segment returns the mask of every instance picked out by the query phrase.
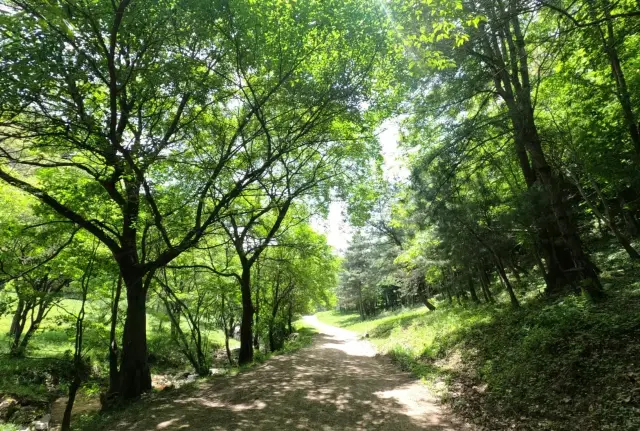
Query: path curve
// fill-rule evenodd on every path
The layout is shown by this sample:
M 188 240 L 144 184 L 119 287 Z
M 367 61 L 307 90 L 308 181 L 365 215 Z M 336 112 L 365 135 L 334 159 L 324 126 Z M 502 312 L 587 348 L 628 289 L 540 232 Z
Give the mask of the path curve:
M 446 431 L 467 429 L 456 424 L 444 412 L 425 386 L 407 374 L 400 371 L 385 358 L 375 357 L 375 348 L 367 341 L 359 340 L 355 333 L 319 322 L 315 316 L 306 316 L 305 321 L 317 328 L 312 345 L 293 354 L 274 357 L 264 364 L 233 377 L 214 379 L 190 393 L 179 396 L 169 393 L 149 402 L 143 411 L 128 416 L 128 420 L 111 425 L 110 429 L 129 430 L 180 430 L 251 431 L 255 430 L 364 431 L 374 430 L 397 431 L 431 430 Z

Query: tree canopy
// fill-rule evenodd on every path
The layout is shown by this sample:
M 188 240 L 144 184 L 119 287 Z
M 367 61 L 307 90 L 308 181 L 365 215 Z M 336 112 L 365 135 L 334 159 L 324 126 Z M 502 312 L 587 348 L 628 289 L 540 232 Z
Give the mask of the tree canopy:
M 247 365 L 265 353 L 283 349 L 298 317 L 325 307 L 356 311 L 365 320 L 382 311 L 423 305 L 435 313 L 444 304 L 508 304 L 516 309 L 533 296 L 549 300 L 582 294 L 596 305 L 611 295 L 601 277 L 616 260 L 633 270 L 640 257 L 640 95 L 640 14 L 636 0 L 475 0 L 0 0 L 0 313 L 11 318 L 9 352 L 14 358 L 28 355 L 33 336 L 62 310 L 74 332 L 73 368 L 85 377 L 88 343 L 96 343 L 108 359 L 109 386 L 105 402 L 136 398 L 152 388 L 151 370 L 159 345 L 153 330 L 166 333 L 174 350 L 200 375 L 210 374 L 218 348 L 229 364 Z M 330 246 L 314 220 L 325 217 L 334 202 L 342 202 L 354 233 L 342 257 Z M 407 179 L 390 178 L 389 145 L 398 151 Z M 392 125 L 399 142 L 382 142 L 381 129 Z M 70 384 L 70 399 L 81 384 L 80 377 Z

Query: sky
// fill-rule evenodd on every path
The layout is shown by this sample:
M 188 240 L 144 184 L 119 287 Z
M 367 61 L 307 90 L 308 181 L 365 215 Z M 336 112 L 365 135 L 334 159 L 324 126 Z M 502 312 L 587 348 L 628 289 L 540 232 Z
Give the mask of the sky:
M 386 180 L 393 181 L 399 178 L 405 180 L 408 176 L 408 171 L 402 157 L 402 152 L 398 146 L 400 132 L 398 119 L 388 119 L 380 127 L 378 131 L 378 137 L 381 147 L 381 151 L 384 161 L 384 175 Z M 353 229 L 346 219 L 346 208 L 344 202 L 338 201 L 333 201 L 330 205 L 327 219 L 316 219 L 312 221 L 312 225 L 316 230 L 325 234 L 329 245 L 333 246 L 340 255 L 345 252 L 353 233 Z

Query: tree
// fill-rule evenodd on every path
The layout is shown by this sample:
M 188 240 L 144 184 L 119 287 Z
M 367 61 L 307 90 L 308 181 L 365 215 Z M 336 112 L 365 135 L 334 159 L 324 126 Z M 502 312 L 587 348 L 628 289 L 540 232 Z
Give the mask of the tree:
M 548 293 L 559 292 L 563 286 L 579 284 L 595 300 L 602 294 L 596 268 L 586 253 L 572 215 L 563 181 L 550 163 L 539 132 L 533 97 L 540 78 L 546 70 L 546 57 L 538 62 L 538 75 L 533 75 L 531 69 L 532 42 L 538 37 L 536 26 L 525 27 L 523 23 L 535 14 L 522 1 L 501 2 L 459 3 L 457 7 L 449 2 L 438 3 L 431 6 L 418 6 L 422 13 L 408 16 L 412 8 L 398 6 L 415 32 L 409 40 L 412 48 L 436 50 L 436 56 L 431 52 L 426 53 L 426 78 L 431 82 L 439 81 L 445 84 L 426 95 L 419 103 L 429 103 L 438 112 L 438 103 L 446 103 L 443 113 L 449 112 L 454 116 L 453 121 L 462 120 L 468 133 L 457 143 L 461 155 L 469 149 L 471 132 L 497 124 L 498 118 L 487 116 L 488 108 L 496 98 L 500 101 L 493 112 L 503 115 L 500 125 L 510 137 L 524 181 L 530 194 L 537 197 L 540 204 L 534 221 L 538 239 L 537 244 L 544 252 L 548 268 L 546 279 Z M 546 30 L 543 23 L 540 31 Z
M 377 27 L 380 11 L 361 2 L 268 2 L 236 1 L 230 2 L 125 0 L 95 2 L 7 0 L 0 30 L 6 38 L 2 45 L 4 93 L 0 112 L 1 180 L 31 195 L 108 246 L 119 269 L 126 291 L 127 306 L 120 367 L 120 387 L 110 389 L 125 398 L 133 398 L 152 387 L 147 359 L 145 302 L 155 273 L 204 237 L 227 215 L 231 205 L 248 187 L 260 181 L 272 166 L 309 141 L 282 138 L 310 135 L 343 112 L 354 114 L 365 99 L 385 29 Z

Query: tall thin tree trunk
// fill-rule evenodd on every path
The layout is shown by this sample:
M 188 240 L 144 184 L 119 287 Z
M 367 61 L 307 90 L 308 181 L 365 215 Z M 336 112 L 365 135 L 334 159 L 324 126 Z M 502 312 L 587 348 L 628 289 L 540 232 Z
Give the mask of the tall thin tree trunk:
M 487 303 L 492 302 L 490 303 L 494 302 L 494 300 L 488 286 L 488 280 L 484 271 L 484 269 L 480 268 L 479 270 L 480 274 L 480 278 L 481 286 L 484 298 Z
M 228 361 L 230 366 L 233 366 L 233 361 L 230 348 L 229 341 L 229 329 L 226 316 L 225 303 L 225 296 L 223 293 L 221 303 L 221 312 L 223 328 L 224 333 L 225 337 L 225 348 Z
M 365 321 L 365 314 L 363 301 L 362 290 L 362 286 L 360 282 L 359 285 L 358 291 L 359 297 L 359 309 L 361 320 Z
M 258 285 L 256 289 L 255 314 L 255 327 L 254 325 L 255 331 L 253 341 L 254 349 L 259 350 L 259 327 L 260 299 L 260 290 Z M 259 269 L 258 272 L 259 275 Z
M 293 317 L 293 308 L 292 299 L 290 296 L 289 301 L 287 315 L 287 320 L 288 330 L 289 334 L 293 333 L 293 325 L 292 321 Z
M 251 281 L 251 271 L 250 267 L 243 265 L 240 283 L 241 283 L 242 307 L 242 314 L 240 334 L 240 347 L 239 364 L 242 365 L 250 363 L 253 361 L 253 350 L 252 329 L 254 313 L 252 300 Z
M 71 431 L 71 416 L 76 396 L 81 383 L 81 379 L 76 376 L 73 380 L 69 387 L 69 392 L 67 404 L 66 404 L 62 422 L 61 425 L 61 431 Z
M 496 256 L 496 267 L 510 298 L 511 305 L 516 308 L 520 306 L 520 304 L 514 292 L 513 286 L 512 286 L 508 277 L 504 269 L 502 262 L 499 257 Z
M 604 50 L 609 60 L 611 70 L 616 86 L 616 95 L 620 104 L 631 141 L 637 156 L 640 156 L 640 124 L 634 111 L 631 96 L 616 45 L 616 37 L 610 12 L 611 4 L 607 1 L 603 1 L 603 12 L 605 16 L 606 33 L 598 24 L 597 28 L 600 34 L 602 41 Z M 588 2 L 592 16 L 597 18 L 597 12 L 593 0 L 589 0 Z
M 117 341 L 118 308 L 121 294 L 123 281 L 121 275 L 119 275 L 115 288 L 112 294 L 111 313 L 110 335 L 109 356 L 109 385 L 108 394 L 115 394 L 119 392 L 119 372 L 118 367 L 119 351 Z

